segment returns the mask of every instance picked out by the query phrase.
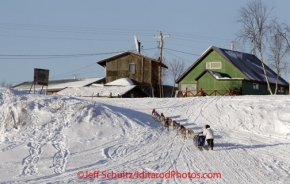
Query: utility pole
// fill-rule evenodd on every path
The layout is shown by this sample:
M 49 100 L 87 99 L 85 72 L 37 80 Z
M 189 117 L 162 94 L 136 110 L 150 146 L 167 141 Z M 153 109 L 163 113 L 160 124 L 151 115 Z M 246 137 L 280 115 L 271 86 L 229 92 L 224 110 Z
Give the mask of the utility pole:
M 158 81 L 159 79 L 159 86 L 160 98 L 163 97 L 164 97 L 163 89 L 162 80 L 162 56 L 163 42 L 163 38 L 169 38 L 170 36 L 170 34 L 165 36 L 163 36 L 161 30 L 160 32 L 160 36 L 155 36 L 152 38 L 158 38 L 159 40 L 159 46 L 160 50 L 159 63 L 160 61 L 159 66 L 159 74 L 158 79 L 159 77 Z

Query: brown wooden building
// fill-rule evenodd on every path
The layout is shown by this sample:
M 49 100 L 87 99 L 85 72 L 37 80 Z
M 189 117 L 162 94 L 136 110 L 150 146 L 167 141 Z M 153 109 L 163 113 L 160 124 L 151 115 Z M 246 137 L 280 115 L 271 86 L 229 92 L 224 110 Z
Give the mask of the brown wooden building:
M 111 82 L 120 78 L 130 78 L 138 88 L 142 89 L 146 93 L 150 96 L 153 96 L 153 92 L 155 97 L 159 97 L 159 87 L 158 78 L 160 62 L 159 61 L 133 52 L 127 51 L 99 61 L 97 63 L 105 68 L 106 76 L 106 83 Z M 168 68 L 166 65 L 162 64 L 162 68 Z

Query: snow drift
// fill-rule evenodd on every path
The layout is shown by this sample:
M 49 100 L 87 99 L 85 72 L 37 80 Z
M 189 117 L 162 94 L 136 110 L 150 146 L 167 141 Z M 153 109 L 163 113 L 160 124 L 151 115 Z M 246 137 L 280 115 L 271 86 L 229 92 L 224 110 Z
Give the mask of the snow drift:
M 198 183 L 260 183 L 286 183 L 290 178 L 289 139 L 290 131 L 289 120 L 290 101 L 289 96 L 244 96 L 222 97 L 175 98 L 157 99 L 153 98 L 123 99 L 82 99 L 59 95 L 52 95 L 24 94 L 24 92 L 0 88 L 0 181 L 4 183 L 24 182 L 35 183 L 46 183 L 50 182 L 59 183 L 78 183 L 82 182 L 95 183 L 185 183 L 193 182 Z M 215 132 L 215 144 L 214 151 L 199 151 L 194 146 L 191 138 L 184 140 L 173 131 L 171 127 L 169 132 L 149 116 L 153 108 L 176 120 L 196 132 L 201 131 L 204 124 L 210 124 Z M 169 171 L 188 172 L 217 172 L 222 174 L 222 178 L 158 178 L 152 179 L 145 178 L 125 179 L 80 178 L 78 172 L 89 173 L 96 171 L 104 171 L 129 172 L 140 171 L 164 173 Z

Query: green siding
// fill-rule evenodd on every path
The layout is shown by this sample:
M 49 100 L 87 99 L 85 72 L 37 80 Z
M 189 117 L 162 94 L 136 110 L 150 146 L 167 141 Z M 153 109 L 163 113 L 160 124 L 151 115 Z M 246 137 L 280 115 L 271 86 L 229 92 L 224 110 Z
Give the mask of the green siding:
M 244 81 L 242 85 L 242 95 L 270 95 L 270 92 L 268 91 L 268 87 L 266 83 L 258 83 L 259 85 L 259 89 L 253 89 L 253 84 L 256 82 L 248 81 Z M 285 87 L 283 92 L 278 92 L 278 90 L 277 89 L 277 94 L 286 94 L 287 88 L 286 90 Z M 274 94 L 275 89 L 275 85 L 270 85 L 272 91 Z
M 218 80 L 213 77 L 210 73 L 206 72 L 198 81 L 198 87 L 199 91 L 201 89 L 207 93 L 208 94 L 212 93 L 213 90 L 217 90 L 222 94 L 223 94 L 230 89 L 232 90 L 237 89 L 235 90 L 239 90 L 241 85 L 242 85 L 242 81 L 240 80 Z M 211 94 L 214 95 L 216 94 Z
M 267 83 L 259 83 L 259 89 L 253 89 L 253 83 L 257 82 L 250 81 L 246 76 L 227 60 L 221 55 L 217 51 L 212 50 L 204 56 L 194 66 L 179 82 L 179 91 L 181 88 L 181 84 L 197 84 L 197 90 L 203 89 L 206 93 L 210 94 L 213 90 L 217 90 L 223 93 L 227 90 L 239 89 L 242 88 L 242 95 L 266 95 L 270 94 L 267 88 Z M 206 62 L 221 62 L 223 68 L 219 69 L 211 69 L 214 71 L 229 77 L 230 78 L 240 78 L 240 80 L 231 79 L 227 80 L 219 80 L 214 77 L 208 72 L 204 73 L 203 76 L 199 76 L 206 70 Z M 278 92 L 276 94 L 288 94 L 288 89 L 284 89 L 284 93 Z M 275 85 L 270 85 L 273 93 L 275 89 Z M 199 77 L 198 81 L 194 80 Z
M 266 95 L 270 94 L 267 90 L 267 85 L 265 84 L 259 84 L 259 89 L 253 89 L 253 86 L 254 82 L 250 81 L 244 81 L 242 85 L 242 94 L 245 95 Z
M 219 54 L 215 51 L 211 51 L 211 52 L 204 56 L 194 67 L 179 83 L 180 84 L 197 84 L 198 88 L 198 90 L 203 89 L 212 89 L 214 88 L 218 90 L 225 89 L 231 86 L 236 86 L 237 84 L 241 85 L 241 82 L 223 81 L 218 81 L 208 73 L 205 74 L 205 78 L 203 77 L 199 79 L 202 80 L 197 82 L 195 79 L 206 69 L 206 62 L 221 62 L 222 66 L 222 68 L 221 69 L 217 69 L 211 70 L 217 72 L 226 74 L 231 78 L 243 78 L 247 77 L 245 76 L 229 62 L 225 59 Z
M 229 62 L 226 60 L 219 54 L 215 51 L 213 51 L 208 54 L 200 61 L 195 66 L 191 71 L 189 71 L 187 75 L 181 80 L 179 84 L 197 83 L 197 81 L 195 81 L 195 78 L 199 76 L 206 68 L 206 66 L 205 68 L 206 62 L 221 62 L 222 64 L 222 68 L 213 70 L 211 71 L 214 71 L 227 74 L 231 78 L 246 78 L 246 76 L 237 69 Z
M 205 63 L 208 62 L 221 62 L 222 64 L 222 68 L 220 69 L 216 69 L 212 70 L 220 73 L 224 73 L 228 75 L 229 75 L 230 78 L 245 78 L 247 77 L 234 66 L 218 53 L 216 51 L 212 51 L 201 61 L 201 65 L 203 65 L 203 70 L 205 70 Z

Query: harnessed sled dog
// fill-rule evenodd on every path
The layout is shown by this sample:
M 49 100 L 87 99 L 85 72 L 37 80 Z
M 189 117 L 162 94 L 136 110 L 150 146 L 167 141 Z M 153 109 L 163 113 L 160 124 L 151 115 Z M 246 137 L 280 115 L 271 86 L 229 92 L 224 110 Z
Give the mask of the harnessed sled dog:
M 186 128 L 185 128 L 181 130 L 181 133 L 182 137 L 184 140 L 187 139 L 186 134 Z
M 174 120 L 172 121 L 173 127 L 173 129 L 175 129 L 179 127 L 180 125 L 180 123 L 178 123 Z
M 165 127 L 165 117 L 163 113 L 161 113 L 160 118 L 161 122 Z
M 162 125 L 166 126 L 165 125 L 165 122 L 166 120 L 164 116 L 161 116 L 161 121 Z
M 169 132 L 169 127 L 171 123 L 172 119 L 168 117 L 167 117 L 165 121 L 165 127 Z
M 168 117 L 166 118 L 163 116 L 161 116 L 161 122 L 164 127 L 165 125 L 165 127 L 169 132 L 169 127 L 171 123 L 172 119 Z
M 182 125 L 180 125 L 177 129 L 177 134 L 175 135 L 178 135 L 181 130 L 181 132 L 182 138 L 185 139 L 186 139 L 186 128 Z
M 192 139 L 194 136 L 194 131 L 192 129 L 188 128 L 187 131 L 188 131 L 188 135 L 191 136 Z

